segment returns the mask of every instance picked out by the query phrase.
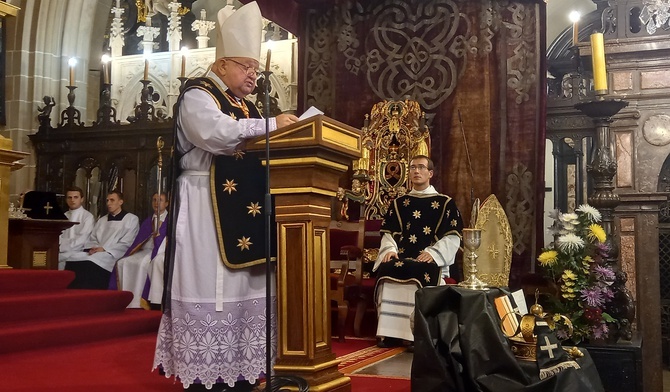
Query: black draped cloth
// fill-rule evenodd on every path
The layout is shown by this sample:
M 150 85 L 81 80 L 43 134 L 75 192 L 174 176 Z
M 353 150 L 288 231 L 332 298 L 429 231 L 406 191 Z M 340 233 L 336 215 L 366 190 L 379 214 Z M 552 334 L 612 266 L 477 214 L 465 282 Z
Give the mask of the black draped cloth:
M 584 357 L 576 360 L 582 369 L 569 368 L 544 380 L 540 380 L 537 362 L 516 360 L 507 340 L 500 329 L 500 321 L 493 302 L 495 298 L 509 293 L 503 289 L 493 288 L 486 291 L 469 290 L 455 286 L 442 286 L 419 289 L 416 294 L 414 355 L 411 373 L 412 392 L 438 392 L 446 391 L 463 392 L 486 391 L 495 392 L 518 391 L 530 392 L 559 391 L 604 391 L 598 373 L 588 352 L 583 348 Z

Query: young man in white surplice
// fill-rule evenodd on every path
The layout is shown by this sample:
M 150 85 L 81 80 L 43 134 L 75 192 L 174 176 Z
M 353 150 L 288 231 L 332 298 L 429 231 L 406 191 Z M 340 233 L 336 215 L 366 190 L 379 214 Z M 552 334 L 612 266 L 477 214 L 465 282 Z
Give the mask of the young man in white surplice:
M 65 262 L 73 255 L 78 252 L 82 252 L 91 234 L 95 224 L 95 219 L 92 214 L 83 207 L 84 198 L 82 189 L 75 186 L 66 189 L 66 202 L 69 208 L 65 214 L 70 221 L 79 223 L 63 231 L 59 238 L 59 260 L 58 269 L 63 270 L 65 266 Z

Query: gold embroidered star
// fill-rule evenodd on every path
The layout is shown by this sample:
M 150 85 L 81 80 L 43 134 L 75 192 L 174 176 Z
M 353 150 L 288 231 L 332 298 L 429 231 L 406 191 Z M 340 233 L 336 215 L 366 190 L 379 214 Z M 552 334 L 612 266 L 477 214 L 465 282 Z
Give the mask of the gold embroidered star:
M 413 217 L 417 219 L 421 218 L 421 212 L 417 210 L 416 209 L 413 213 Z
M 417 238 L 416 235 L 412 235 L 414 234 L 410 235 L 409 240 L 411 243 L 415 243 L 417 242 Z
M 428 273 L 425 273 L 424 275 L 424 279 L 428 284 L 430 281 L 430 277 Z
M 438 201 L 434 201 L 431 203 L 431 207 L 434 209 L 438 209 L 440 207 L 440 203 Z
M 248 213 L 248 214 L 252 214 L 255 218 L 256 214 L 260 214 L 261 207 L 258 202 L 254 203 L 252 202 L 248 207 L 247 205 Z
M 429 226 L 425 226 L 423 229 L 423 233 L 427 235 L 429 235 L 431 232 L 432 231 L 430 227 Z
M 411 224 L 409 221 L 406 225 L 406 230 L 409 230 L 411 226 Z
M 404 250 L 405 252 L 404 248 L 399 248 L 398 250 L 398 254 L 404 254 Z
M 233 181 L 235 180 L 226 180 L 226 183 L 222 185 L 224 185 L 224 192 L 228 192 L 230 196 L 230 193 L 231 195 L 233 191 L 237 191 L 236 187 L 238 184 Z
M 457 222 L 454 218 L 451 222 L 451 226 L 454 227 L 456 227 L 457 226 Z
M 229 112 L 229 116 L 234 120 L 238 120 L 237 119 L 236 115 L 232 112 Z
M 241 150 L 235 150 L 233 154 L 236 160 L 243 159 L 244 157 L 245 152 Z
M 403 202 L 403 206 L 407 207 L 407 205 L 408 207 L 410 203 L 410 199 L 405 199 Z
M 394 266 L 397 267 L 401 267 L 405 264 L 404 263 L 403 261 L 399 261 L 395 262 Z
M 250 249 L 248 246 L 254 244 L 250 241 L 250 237 L 244 237 L 244 236 L 240 239 L 238 239 L 238 243 L 237 247 L 241 247 L 241 251 Z

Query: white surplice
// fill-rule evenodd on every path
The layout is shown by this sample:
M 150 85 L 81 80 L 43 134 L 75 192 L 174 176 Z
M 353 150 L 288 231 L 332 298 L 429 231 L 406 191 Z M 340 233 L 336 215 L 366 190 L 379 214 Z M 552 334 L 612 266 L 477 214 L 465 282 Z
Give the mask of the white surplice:
M 104 215 L 97 221 L 89 239 L 85 245 L 85 249 L 97 247 L 103 247 L 106 251 L 94 253 L 90 255 L 86 252 L 78 252 L 73 255 L 67 260 L 68 262 L 83 261 L 90 261 L 102 268 L 111 272 L 117 260 L 121 258 L 132 244 L 139 230 L 139 220 L 137 216 L 131 213 L 126 213 L 122 220 L 108 220 L 109 215 Z
M 143 244 L 141 249 L 130 255 L 123 257 L 117 261 L 117 267 L 119 290 L 130 291 L 133 293 L 133 298 L 127 308 L 141 308 L 141 297 L 152 262 L 152 255 L 154 247 L 154 239 L 149 239 Z M 159 218 L 161 225 L 167 217 L 167 211 L 164 211 Z M 155 223 L 157 218 L 155 213 L 152 218 L 155 228 Z M 163 286 L 161 285 L 161 291 Z
M 152 304 L 162 304 L 162 299 L 164 287 L 164 276 L 165 256 L 165 252 L 167 240 L 162 241 L 156 254 L 150 263 L 150 269 L 149 274 L 150 284 L 148 297 L 148 301 Z
M 376 335 L 380 337 L 391 337 L 410 341 L 414 341 L 410 318 L 414 310 L 415 300 L 415 293 L 419 286 L 414 283 L 404 283 L 389 281 L 383 281 L 378 284 L 376 301 L 377 307 L 378 323 Z M 449 266 L 453 264 L 461 242 L 460 238 L 456 235 L 451 234 L 442 238 L 432 245 L 424 250 L 432 256 L 436 264 L 441 267 L 442 277 L 449 277 Z M 378 268 L 386 254 L 390 252 L 398 253 L 398 246 L 390 234 L 384 233 L 381 240 L 380 249 L 373 271 Z M 421 191 L 415 190 L 410 191 L 408 195 L 428 195 L 439 194 L 432 185 Z M 444 285 L 444 280 L 440 279 L 439 285 Z
M 92 214 L 81 206 L 79 208 L 66 211 L 65 214 L 69 221 L 74 222 L 80 222 L 62 232 L 59 238 L 59 260 L 58 269 L 63 270 L 65 266 L 65 262 L 74 254 L 83 250 L 93 230 L 95 223 L 95 219 Z
M 167 239 L 176 241 L 172 279 L 170 308 L 164 313 L 159 330 L 153 368 L 161 366 L 167 377 L 176 375 L 186 388 L 197 379 L 207 386 L 216 383 L 218 378 L 232 386 L 240 377 L 254 383 L 265 370 L 266 268 L 263 264 L 241 269 L 231 269 L 224 265 L 219 252 L 210 187 L 210 166 L 214 155 L 232 155 L 239 144 L 245 139 L 265 132 L 265 119 L 234 119 L 222 113 L 212 95 L 197 87 L 186 92 L 178 109 L 178 150 L 185 154 L 180 161 L 181 174 L 177 180 L 178 209 L 175 237 Z M 212 71 L 208 75 L 224 92 L 227 88 Z M 273 275 L 271 293 L 274 304 L 276 294 Z M 276 122 L 273 117 L 270 122 L 270 131 L 276 129 Z

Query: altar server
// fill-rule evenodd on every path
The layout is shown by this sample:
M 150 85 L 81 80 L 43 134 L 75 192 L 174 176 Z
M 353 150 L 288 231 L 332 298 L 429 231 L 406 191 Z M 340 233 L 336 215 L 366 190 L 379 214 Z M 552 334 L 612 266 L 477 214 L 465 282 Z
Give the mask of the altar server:
M 74 254 L 83 250 L 91 234 L 95 224 L 95 219 L 91 213 L 82 206 L 84 200 L 83 191 L 80 187 L 71 187 L 66 190 L 66 202 L 69 209 L 65 214 L 70 222 L 79 222 L 79 223 L 63 231 L 59 238 L 59 260 L 58 269 L 63 270 L 65 266 L 65 262 Z
M 414 340 L 410 325 L 410 317 L 414 309 L 415 293 L 418 288 L 444 284 L 443 277 L 449 276 L 448 267 L 453 264 L 457 252 L 460 246 L 463 223 L 460 213 L 451 197 L 438 193 L 430 183 L 434 170 L 433 162 L 425 155 L 417 155 L 410 160 L 409 172 L 412 189 L 408 194 L 397 198 L 390 205 L 381 227 L 382 238 L 378 258 L 372 270 L 378 270 L 377 285 L 375 291 L 378 313 L 378 323 L 377 334 L 379 347 L 386 347 L 404 344 L 409 346 Z
M 139 219 L 133 214 L 122 210 L 123 198 L 122 192 L 112 191 L 106 196 L 108 214 L 99 218 L 87 243 L 84 250 L 73 255 L 66 261 L 65 270 L 75 271 L 75 278 L 68 288 L 85 289 L 107 289 L 112 269 L 119 258 L 123 256 L 132 243 L 139 229 Z

